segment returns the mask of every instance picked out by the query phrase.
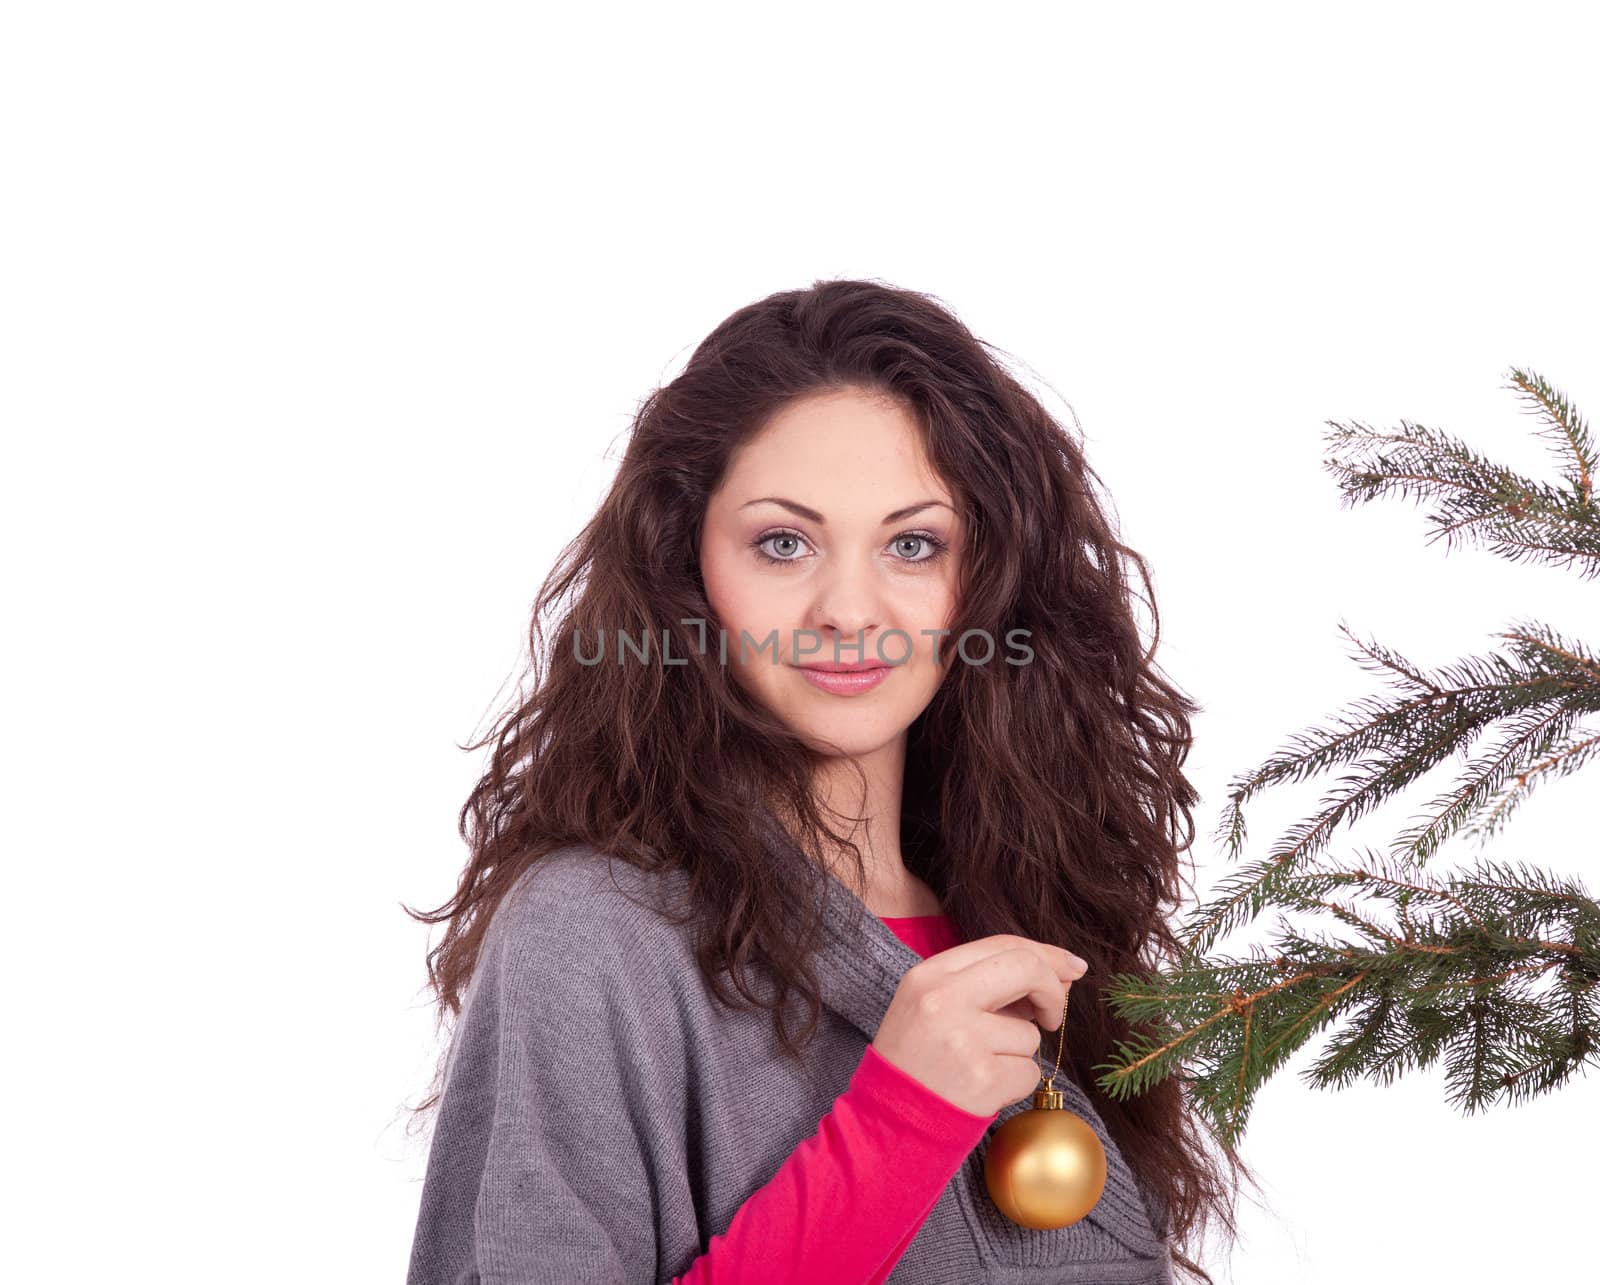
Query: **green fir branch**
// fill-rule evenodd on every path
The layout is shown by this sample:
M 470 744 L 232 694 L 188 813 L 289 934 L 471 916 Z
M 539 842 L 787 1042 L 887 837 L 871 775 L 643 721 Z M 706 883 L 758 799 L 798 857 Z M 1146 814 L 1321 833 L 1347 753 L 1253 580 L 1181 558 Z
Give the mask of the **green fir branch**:
M 1582 712 L 1558 706 L 1537 706 L 1514 719 L 1502 740 L 1491 753 L 1472 762 L 1447 792 L 1428 801 L 1429 814 L 1417 825 L 1399 835 L 1390 851 L 1419 864 L 1428 859 L 1455 833 L 1468 827 L 1475 817 L 1480 819 L 1466 833 L 1476 833 L 1486 840 L 1528 792 L 1531 775 L 1539 761 L 1561 744 Z
M 1370 852 L 1359 866 L 1316 868 L 1284 880 L 1278 901 L 1300 909 L 1321 909 L 1356 936 L 1311 936 L 1280 925 L 1269 948 L 1255 947 L 1246 959 L 1191 957 L 1177 970 L 1146 977 L 1121 972 L 1104 987 L 1108 1001 L 1135 1033 L 1099 1070 L 1098 1084 L 1119 1099 L 1181 1070 L 1194 1102 L 1229 1143 L 1241 1138 L 1257 1090 L 1294 1053 L 1325 1028 L 1343 1022 L 1303 1076 L 1313 1087 L 1338 1089 L 1364 1077 L 1380 1083 L 1443 1061 L 1450 1100 L 1470 1112 L 1563 1083 L 1595 1056 L 1600 1032 L 1600 907 L 1579 884 L 1523 868 L 1480 864 L 1464 876 L 1435 881 L 1394 859 Z M 1387 924 L 1360 902 L 1394 905 L 1401 913 L 1400 925 Z
M 1339 772 L 1312 816 L 1291 826 L 1262 858 L 1227 875 L 1175 933 L 1177 953 L 1160 972 L 1111 976 L 1102 993 L 1130 1029 L 1097 1081 L 1109 1094 L 1123 1098 L 1174 1075 L 1221 1138 L 1238 1142 L 1261 1086 L 1300 1048 L 1326 1031 L 1324 1043 L 1303 1075 L 1313 1087 L 1342 1088 L 1363 1077 L 1385 1084 L 1409 1070 L 1442 1065 L 1449 1100 L 1469 1113 L 1556 1089 L 1600 1057 L 1600 905 L 1577 883 L 1522 864 L 1474 863 L 1455 875 L 1428 876 L 1423 867 L 1456 834 L 1484 841 L 1500 831 L 1539 780 L 1574 773 L 1600 756 L 1600 734 L 1582 720 L 1600 710 L 1600 656 L 1538 622 L 1518 621 L 1499 635 L 1506 648 L 1427 671 L 1372 640 L 1360 640 L 1340 621 L 1358 664 L 1388 681 L 1392 692 L 1356 699 L 1327 726 L 1300 733 L 1253 770 L 1231 780 L 1217 832 L 1218 845 L 1236 862 L 1245 854 L 1245 802 L 1272 785 Z M 1536 558 L 1600 575 L 1600 514 L 1594 503 L 1595 447 L 1587 426 L 1565 397 L 1534 373 L 1512 369 L 1512 386 L 1540 417 L 1568 484 L 1562 488 L 1524 478 L 1439 431 L 1405 421 L 1397 431 L 1331 424 L 1329 470 L 1339 480 L 1346 507 L 1390 493 L 1436 502 L 1429 520 L 1448 548 L 1471 539 L 1513 562 Z M 1325 855 L 1334 835 L 1457 753 L 1464 769 L 1383 852 L 1366 849 L 1342 867 Z M 1334 926 L 1331 934 L 1290 924 L 1280 914 L 1270 944 L 1240 958 L 1206 956 L 1221 938 L 1273 907 Z
M 1558 458 L 1573 467 L 1565 474 L 1579 503 L 1586 505 L 1592 501 L 1592 479 L 1597 467 L 1595 446 L 1585 422 L 1567 398 L 1535 373 L 1513 368 L 1509 373 L 1509 388 L 1521 393 L 1532 409 L 1544 418 L 1545 426 L 1536 431 L 1554 444 Z

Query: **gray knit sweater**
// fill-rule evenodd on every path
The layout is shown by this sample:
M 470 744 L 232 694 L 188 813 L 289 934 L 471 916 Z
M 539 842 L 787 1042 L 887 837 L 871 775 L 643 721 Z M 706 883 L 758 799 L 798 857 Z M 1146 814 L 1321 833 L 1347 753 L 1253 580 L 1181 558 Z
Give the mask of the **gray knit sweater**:
M 658 912 L 662 893 L 682 897 L 685 873 L 650 874 L 581 844 L 544 856 L 519 879 L 493 916 L 451 1040 L 410 1260 L 408 1285 L 663 1285 L 684 1272 L 820 1121 L 847 1086 L 906 971 L 921 958 L 830 874 L 826 941 L 813 961 L 825 1006 L 802 1070 L 782 1053 L 767 1010 L 741 1014 L 719 1003 L 700 978 L 687 925 L 678 929 Z M 888 1280 L 897 1285 L 1155 1285 L 1173 1280 L 1158 1207 L 1136 1180 L 1080 1087 L 1057 1075 L 1067 1106 L 1089 1122 L 1104 1144 L 1109 1169 L 1104 1194 L 1089 1215 L 1069 1227 L 1043 1232 L 1015 1225 L 994 1208 L 983 1181 L 983 1155 L 994 1129 L 1030 1104 L 1008 1104 L 943 1192 Z M 805 1009 L 792 994 L 791 1033 L 799 1028 Z

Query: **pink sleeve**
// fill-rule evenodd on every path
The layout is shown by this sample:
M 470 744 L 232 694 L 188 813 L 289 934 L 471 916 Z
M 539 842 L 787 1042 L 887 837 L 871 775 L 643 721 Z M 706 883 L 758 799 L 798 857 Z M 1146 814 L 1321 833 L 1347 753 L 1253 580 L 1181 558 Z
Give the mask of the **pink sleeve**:
M 888 1277 L 959 1167 L 997 1117 L 971 1114 L 931 1091 L 868 1045 L 850 1082 L 812 1136 L 801 1142 L 767 1183 L 753 1193 L 736 1212 L 725 1234 L 713 1235 L 708 1248 L 673 1285 L 796 1285 L 823 1279 L 843 1285 L 877 1285 Z

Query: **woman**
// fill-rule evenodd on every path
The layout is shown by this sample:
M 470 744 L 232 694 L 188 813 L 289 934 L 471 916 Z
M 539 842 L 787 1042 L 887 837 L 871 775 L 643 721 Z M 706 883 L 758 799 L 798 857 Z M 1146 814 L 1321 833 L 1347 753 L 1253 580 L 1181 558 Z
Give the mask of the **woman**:
M 1235 1232 L 1226 1194 L 1175 1079 L 1118 1103 L 1096 1085 L 1093 1068 L 1134 1032 L 1097 998 L 1097 978 L 1149 968 L 1176 944 L 1167 926 L 1196 796 L 1182 773 L 1194 704 L 1156 673 L 1133 619 L 1121 545 L 1095 499 L 1082 450 L 949 312 L 930 297 L 868 281 L 830 280 L 742 307 L 707 336 L 679 377 L 644 400 L 611 493 L 540 590 L 531 633 L 532 691 L 483 742 L 496 748 L 460 819 L 472 853 L 454 898 L 420 920 L 448 925 L 427 963 L 441 1012 L 457 1018 L 435 1092 L 419 1109 L 438 1106 L 409 1281 L 634 1281 L 1049 1282 L 1211 1279 L 1179 1248 L 1213 1211 Z M 983 1182 L 986 1141 L 1050 1073 L 1068 986 L 1063 1064 L 1053 1083 L 1102 1138 L 1107 1184 L 1094 1209 L 1069 1227 L 1034 1231 L 1002 1216 Z

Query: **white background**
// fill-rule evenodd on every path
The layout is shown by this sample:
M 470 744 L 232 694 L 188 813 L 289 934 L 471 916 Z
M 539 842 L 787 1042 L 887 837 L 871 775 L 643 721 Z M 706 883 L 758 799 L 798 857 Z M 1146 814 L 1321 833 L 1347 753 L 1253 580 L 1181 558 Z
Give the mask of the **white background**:
M 403 1278 L 426 1155 L 404 1124 L 437 1054 L 422 965 L 430 934 L 400 911 L 445 900 L 466 857 L 455 816 L 484 760 L 460 751 L 510 694 L 536 584 L 603 494 L 636 404 L 733 308 L 825 276 L 866 276 L 933 293 L 1030 371 L 1052 412 L 1080 422 L 1130 544 L 1152 560 L 1167 673 L 1204 704 L 1193 754 L 1201 888 L 1226 871 L 1210 839 L 1229 779 L 1380 684 L 1350 658 L 1338 621 L 1430 668 L 1494 648 L 1493 632 L 1526 616 L 1596 645 L 1596 587 L 1571 571 L 1427 544 L 1423 512 L 1396 499 L 1345 511 L 1321 466 L 1323 422 L 1428 423 L 1552 483 L 1556 465 L 1503 376 L 1523 364 L 1600 414 L 1594 131 L 1595 30 L 1578 4 L 715 5 L 579 6 L 313 3 L 85 5 L 9 5 L 0 24 L 0 367 L 6 596 L 4 873 L 11 934 L 7 1251 L 14 1280 L 393 1281 Z M 1600 1082 L 1467 1118 L 1445 1103 L 1441 1072 L 1327 1094 L 1299 1081 L 1320 1040 L 1261 1094 L 1243 1147 L 1272 1204 L 1242 1204 L 1243 1243 L 1211 1270 L 1231 1282 L 1566 1279 L 1589 1268 Z M 1487 854 L 1593 880 L 1592 776 L 1544 784 Z M 1332 786 L 1328 778 L 1273 791 L 1248 813 L 1255 856 Z M 1382 842 L 1415 814 L 1411 803 L 1366 820 L 1333 850 Z M 1407 797 L 1419 806 L 1454 775 L 1449 765 Z M 1435 869 L 1476 855 L 1452 844 Z

